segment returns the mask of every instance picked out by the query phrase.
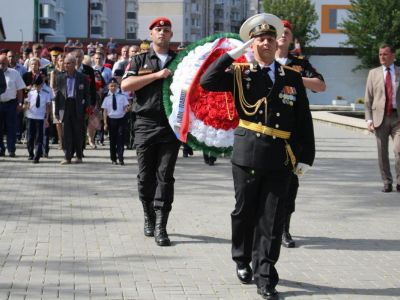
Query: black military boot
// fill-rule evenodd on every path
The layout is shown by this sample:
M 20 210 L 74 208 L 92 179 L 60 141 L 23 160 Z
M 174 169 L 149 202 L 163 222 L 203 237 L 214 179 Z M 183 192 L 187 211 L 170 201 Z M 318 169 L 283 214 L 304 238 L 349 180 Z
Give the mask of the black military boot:
M 155 240 L 158 246 L 169 246 L 171 245 L 170 240 L 168 236 L 166 228 L 169 214 L 169 212 L 160 210 L 155 210 L 156 216 L 156 221 L 154 234 L 155 238 Z
M 156 217 L 152 202 L 145 201 L 141 201 L 143 206 L 144 216 L 144 235 L 149 237 L 153 237 L 154 236 L 155 224 Z
M 289 232 L 290 223 L 291 215 L 288 215 L 285 223 L 284 224 L 283 232 L 282 237 L 282 245 L 287 248 L 294 248 L 295 246 L 295 242 L 292 238 Z

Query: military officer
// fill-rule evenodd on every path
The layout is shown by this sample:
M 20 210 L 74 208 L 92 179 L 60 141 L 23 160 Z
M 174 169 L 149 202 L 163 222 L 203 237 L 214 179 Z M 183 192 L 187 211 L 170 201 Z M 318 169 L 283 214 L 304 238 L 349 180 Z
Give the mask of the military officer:
M 288 20 L 282 20 L 284 27 L 283 35 L 277 40 L 278 48 L 275 54 L 275 60 L 277 61 L 282 65 L 288 66 L 299 72 L 301 75 L 304 86 L 315 92 L 321 92 L 325 91 L 326 87 L 323 76 L 318 72 L 304 56 L 295 56 L 289 53 L 289 47 L 293 40 L 293 26 Z M 289 231 L 291 216 L 295 209 L 295 201 L 299 185 L 298 176 L 293 173 L 287 197 L 287 213 L 283 228 L 282 243 L 283 247 L 291 248 L 295 247 L 295 243 Z
M 173 176 L 179 149 L 180 143 L 169 125 L 163 106 L 162 89 L 164 80 L 171 76 L 172 72 L 167 68 L 176 54 L 170 50 L 170 41 L 173 35 L 171 28 L 171 21 L 167 18 L 161 17 L 153 20 L 149 27 L 152 44 L 148 50 L 133 57 L 121 83 L 121 87 L 125 91 L 135 92 L 136 100 L 133 104 L 133 108 L 136 115 L 136 121 L 134 126 L 135 136 L 135 142 L 139 167 L 138 182 L 139 197 L 143 205 L 144 213 L 144 236 L 155 236 L 155 241 L 158 246 L 170 246 L 170 240 L 167 233 L 166 227 L 174 196 L 174 184 L 175 180 Z
M 313 162 L 315 154 L 313 126 L 307 96 L 299 73 L 274 61 L 277 44 L 276 36 L 282 36 L 283 28 L 281 20 L 272 14 L 263 13 L 254 16 L 245 21 L 240 30 L 240 36 L 246 43 L 242 46 L 232 49 L 215 61 L 202 76 L 200 84 L 204 89 L 212 91 L 229 91 L 233 93 L 237 112 L 240 118 L 239 126 L 235 131 L 233 151 L 231 160 L 236 202 L 235 208 L 231 215 L 232 223 L 232 257 L 236 264 L 236 274 L 241 283 L 251 283 L 253 273 L 258 292 L 264 299 L 278 299 L 279 295 L 275 288 L 279 280 L 275 265 L 279 257 L 283 223 L 286 205 L 285 200 L 292 172 L 304 173 Z M 234 61 L 242 55 L 250 45 L 255 61 L 250 64 L 235 64 Z M 252 262 L 252 268 L 248 265 Z

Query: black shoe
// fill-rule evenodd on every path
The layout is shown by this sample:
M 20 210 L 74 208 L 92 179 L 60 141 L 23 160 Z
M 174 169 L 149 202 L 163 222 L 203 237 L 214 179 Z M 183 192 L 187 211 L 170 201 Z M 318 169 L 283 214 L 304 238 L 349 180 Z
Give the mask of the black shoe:
M 400 192 L 400 186 L 398 183 L 396 186 L 396 191 L 399 192 Z
M 282 242 L 281 242 L 284 247 L 289 248 L 294 248 L 295 246 L 295 242 L 292 238 L 289 232 L 283 232 L 282 237 Z
M 33 160 L 34 158 L 34 156 L 30 156 L 29 155 L 28 160 Z
M 111 161 L 112 165 L 117 165 L 117 162 L 114 160 Z
M 183 156 L 184 158 L 188 158 L 189 155 L 187 154 L 189 153 L 183 152 Z
M 236 273 L 237 277 L 242 284 L 247 284 L 251 283 L 253 275 L 252 270 L 249 265 L 245 265 L 247 266 L 241 267 L 237 266 L 236 271 Z
M 44 153 L 43 156 L 44 158 L 48 158 L 49 157 L 48 153 Z
M 34 165 L 35 164 L 38 164 L 39 163 L 39 159 L 37 159 L 33 160 Z
M 121 166 L 125 165 L 123 160 L 120 160 L 119 163 Z
M 4 157 L 5 155 L 5 151 L 0 151 L 0 157 Z
M 264 299 L 271 300 L 278 300 L 279 298 L 279 294 L 276 290 L 275 288 L 261 287 L 263 288 L 257 288 L 257 293 L 261 295 Z
M 155 241 L 158 246 L 170 246 L 171 244 L 166 228 L 169 215 L 169 211 L 156 210 L 156 220 L 154 233 Z
M 11 152 L 10 154 L 9 152 L 9 157 L 16 157 L 16 156 L 15 152 Z
M 143 209 L 144 213 L 144 235 L 148 237 L 154 237 L 154 233 L 155 227 L 156 216 L 153 205 L 153 202 L 149 202 L 145 201 L 142 200 Z
M 382 192 L 386 193 L 391 192 L 392 192 L 393 188 L 392 190 L 392 185 L 390 184 L 385 184 L 382 190 Z M 396 187 L 397 189 L 397 186 Z

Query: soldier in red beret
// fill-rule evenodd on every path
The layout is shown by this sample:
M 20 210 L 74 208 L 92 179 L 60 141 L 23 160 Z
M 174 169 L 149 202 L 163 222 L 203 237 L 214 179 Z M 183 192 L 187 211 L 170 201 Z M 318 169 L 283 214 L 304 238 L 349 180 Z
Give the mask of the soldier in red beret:
M 136 147 L 139 168 L 138 181 L 139 198 L 143 205 L 144 213 L 144 236 L 154 236 L 158 246 L 170 246 L 170 241 L 166 229 L 169 214 L 171 210 L 174 194 L 174 171 L 180 145 L 168 122 L 163 106 L 163 97 L 162 90 L 164 80 L 173 74 L 167 67 L 176 54 L 169 49 L 170 41 L 173 35 L 171 28 L 171 21 L 163 16 L 155 19 L 149 24 L 150 36 L 152 42 L 148 51 L 139 54 L 132 57 L 121 84 L 122 90 L 134 92 L 136 96 L 136 102 L 132 105 L 136 116 L 136 120 L 134 129 L 135 137 L 134 143 Z
M 277 38 L 278 48 L 275 54 L 275 58 L 280 64 L 288 66 L 301 74 L 304 86 L 314 92 L 323 92 L 326 88 L 323 76 L 319 73 L 317 71 L 305 57 L 301 56 L 296 56 L 290 53 L 289 52 L 289 47 L 293 41 L 293 32 L 292 34 L 293 26 L 288 20 L 282 20 L 284 27 L 284 31 L 281 37 Z M 293 174 L 289 189 L 285 203 L 287 203 L 287 213 L 284 224 L 282 239 L 282 244 L 284 247 L 291 248 L 295 247 L 295 241 L 293 240 L 289 231 L 291 215 L 295 210 L 295 201 L 299 184 L 299 180 L 297 175 Z

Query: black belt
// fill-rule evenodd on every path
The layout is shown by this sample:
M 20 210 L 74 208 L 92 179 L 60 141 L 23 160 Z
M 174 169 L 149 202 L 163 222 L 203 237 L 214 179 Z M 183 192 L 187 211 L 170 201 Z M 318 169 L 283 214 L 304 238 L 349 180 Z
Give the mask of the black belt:
M 15 99 L 11 99 L 6 101 L 0 101 L 0 104 L 7 104 L 13 102 L 11 101 L 15 101 L 18 99 L 13 98 Z

